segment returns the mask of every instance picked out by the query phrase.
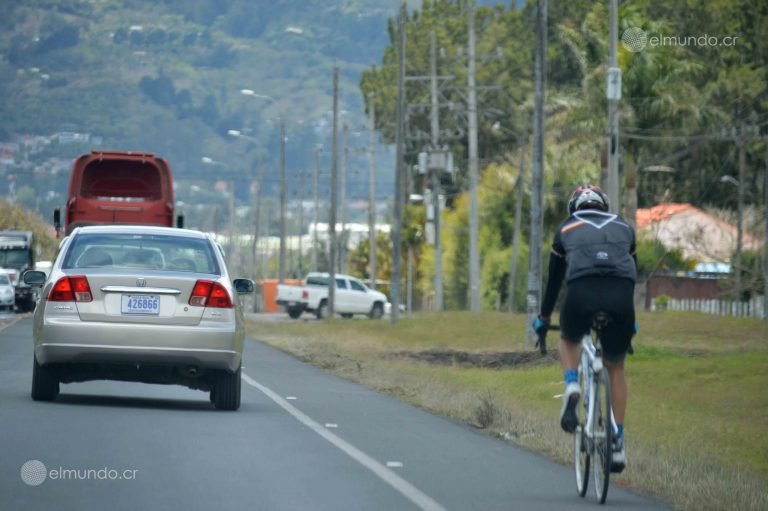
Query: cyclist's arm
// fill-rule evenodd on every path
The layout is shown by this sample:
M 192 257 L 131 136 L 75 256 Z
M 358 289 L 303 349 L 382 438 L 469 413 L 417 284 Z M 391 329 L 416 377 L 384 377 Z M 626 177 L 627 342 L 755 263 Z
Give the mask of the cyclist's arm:
M 554 245 L 550 256 L 547 286 L 541 308 L 541 314 L 542 318 L 549 318 L 554 308 L 558 295 L 560 287 L 565 276 L 567 266 L 564 254 L 557 251 Z

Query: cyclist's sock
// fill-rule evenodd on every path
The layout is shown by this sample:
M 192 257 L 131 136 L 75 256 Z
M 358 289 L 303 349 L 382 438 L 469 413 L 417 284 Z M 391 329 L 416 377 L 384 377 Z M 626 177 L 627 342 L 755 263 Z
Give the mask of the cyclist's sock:
M 617 424 L 616 444 L 620 446 L 623 445 L 623 436 L 624 428 L 623 424 Z
M 578 374 L 576 369 L 569 369 L 571 370 L 567 370 L 563 371 L 564 377 L 564 378 L 566 385 L 570 383 L 578 383 Z

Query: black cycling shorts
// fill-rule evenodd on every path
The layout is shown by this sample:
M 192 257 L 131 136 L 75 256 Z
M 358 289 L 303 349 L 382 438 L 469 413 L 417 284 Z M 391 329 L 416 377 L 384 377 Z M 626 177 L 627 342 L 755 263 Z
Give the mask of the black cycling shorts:
M 635 316 L 633 297 L 634 293 L 634 282 L 626 278 L 606 277 L 582 277 L 569 282 L 560 315 L 561 334 L 566 341 L 579 342 L 590 330 L 592 318 L 598 311 L 610 314 L 612 320 L 605 328 L 603 338 L 603 357 L 609 361 L 619 362 L 624 360 L 634 332 Z

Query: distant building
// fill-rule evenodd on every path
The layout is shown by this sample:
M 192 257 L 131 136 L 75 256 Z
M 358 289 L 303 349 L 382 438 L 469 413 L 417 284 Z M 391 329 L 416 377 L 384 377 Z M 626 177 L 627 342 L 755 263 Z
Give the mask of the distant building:
M 685 258 L 701 263 L 728 263 L 737 245 L 737 227 L 687 203 L 665 203 L 646 209 L 638 209 L 636 216 L 637 231 L 640 239 L 658 240 L 669 250 L 679 249 Z M 761 247 L 759 240 L 743 231 L 742 236 L 742 250 L 757 250 Z

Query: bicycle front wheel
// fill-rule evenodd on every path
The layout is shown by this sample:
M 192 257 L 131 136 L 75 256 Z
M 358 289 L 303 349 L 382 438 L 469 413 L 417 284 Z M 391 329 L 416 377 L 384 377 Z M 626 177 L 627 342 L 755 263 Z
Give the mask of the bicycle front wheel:
M 595 493 L 600 505 L 605 502 L 607 495 L 612 462 L 612 441 L 613 433 L 611 421 L 611 392 L 609 374 L 605 367 L 596 375 L 595 388 L 595 395 L 593 429 L 593 448 Z
M 590 457 L 588 440 L 584 431 L 583 425 L 579 424 L 574 433 L 574 444 L 573 448 L 575 475 L 576 475 L 577 492 L 580 497 L 584 497 L 587 491 L 588 485 L 590 465 Z
M 580 407 L 583 411 L 579 415 L 579 423 L 574 433 L 573 453 L 577 492 L 580 497 L 584 497 L 587 491 L 589 478 L 591 445 L 588 436 L 585 425 L 589 412 L 588 404 L 589 398 L 588 392 L 589 390 L 583 369 L 584 364 L 588 363 L 583 355 L 578 372 L 581 392 L 581 400 Z

